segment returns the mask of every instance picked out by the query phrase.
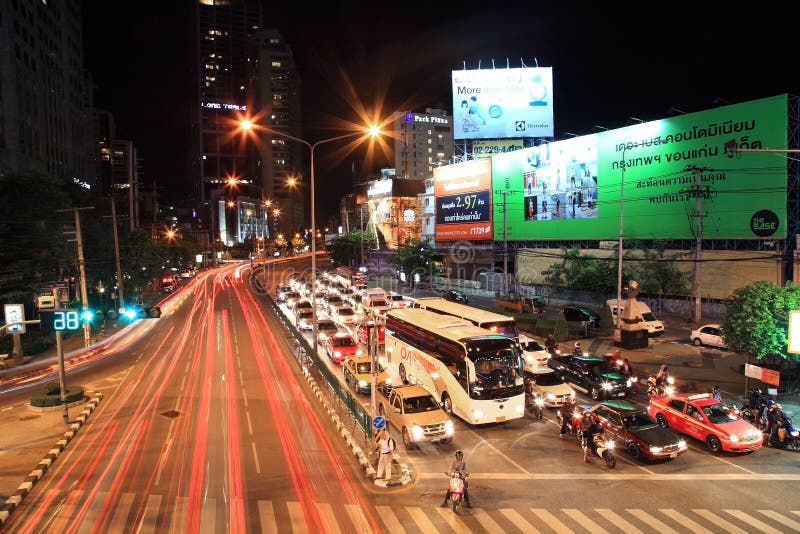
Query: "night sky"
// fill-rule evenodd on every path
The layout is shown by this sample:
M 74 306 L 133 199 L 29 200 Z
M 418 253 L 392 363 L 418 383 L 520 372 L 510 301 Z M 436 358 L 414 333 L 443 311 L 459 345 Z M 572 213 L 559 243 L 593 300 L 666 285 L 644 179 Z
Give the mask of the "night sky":
M 779 4 L 761 3 L 742 10 L 729 3 L 648 3 L 599 3 L 607 6 L 580 7 L 574 3 L 550 2 L 546 8 L 531 7 L 540 2 L 503 2 L 499 8 L 488 2 L 435 3 L 393 2 L 386 8 L 352 2 L 337 10 L 337 3 L 314 9 L 304 2 L 265 3 L 265 27 L 278 28 L 292 47 L 301 73 L 304 138 L 311 142 L 336 135 L 336 120 L 358 121 L 360 108 L 372 115 L 378 108 L 384 118 L 395 110 L 424 112 L 427 107 L 451 109 L 451 71 L 464 68 L 495 67 L 545 66 L 553 68 L 556 140 L 567 137 L 565 131 L 580 135 L 633 124 L 632 116 L 645 121 L 786 93 L 800 94 L 800 76 L 790 35 L 796 30 L 794 18 Z M 190 126 L 194 21 L 189 0 L 118 2 L 84 0 L 84 58 L 95 85 L 95 105 L 115 114 L 118 138 L 134 140 L 145 160 L 145 184 L 156 180 L 165 197 L 177 200 L 189 195 Z M 354 154 L 339 163 L 326 159 L 325 148 L 317 149 L 317 204 L 321 220 L 335 212 L 342 192 L 350 190 L 353 163 L 359 178 L 391 164 L 378 158 L 371 168 L 363 168 L 363 154 Z M 344 80 L 350 80 L 358 98 L 349 97 Z

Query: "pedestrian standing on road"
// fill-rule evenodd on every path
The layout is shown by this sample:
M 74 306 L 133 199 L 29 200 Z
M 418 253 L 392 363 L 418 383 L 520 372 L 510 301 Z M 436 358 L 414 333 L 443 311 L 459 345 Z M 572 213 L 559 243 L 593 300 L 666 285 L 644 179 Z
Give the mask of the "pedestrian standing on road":
M 388 430 L 384 427 L 379 433 L 374 446 L 379 453 L 379 459 L 376 474 L 376 479 L 384 478 L 388 481 L 391 477 L 393 455 L 395 448 L 394 440 L 390 436 Z
M 560 413 L 562 418 L 562 422 L 560 430 L 560 438 L 563 439 L 569 430 L 569 425 L 571 424 L 573 416 L 573 407 L 571 399 L 566 399 L 560 409 Z

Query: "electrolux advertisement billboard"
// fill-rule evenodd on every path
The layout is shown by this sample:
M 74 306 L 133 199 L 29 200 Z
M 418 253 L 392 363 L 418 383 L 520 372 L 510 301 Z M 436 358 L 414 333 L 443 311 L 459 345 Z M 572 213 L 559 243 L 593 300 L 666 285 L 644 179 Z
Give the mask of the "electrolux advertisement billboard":
M 702 238 L 707 239 L 781 239 L 786 237 L 786 204 L 787 166 L 784 154 L 763 152 L 726 152 L 726 144 L 735 139 L 740 149 L 787 149 L 787 95 L 781 95 L 552 143 L 491 157 L 494 192 L 507 191 L 507 238 L 514 240 L 616 240 L 620 233 L 620 205 L 622 209 L 623 235 L 626 239 L 696 239 L 697 219 L 696 179 L 699 172 L 701 179 Z M 493 213 L 501 221 L 503 205 L 496 202 Z M 503 227 L 495 227 L 495 239 L 503 239 Z
M 452 72 L 452 81 L 454 120 L 453 131 L 454 139 L 496 139 L 530 137 L 553 137 L 553 88 L 551 68 L 537 67 L 531 68 L 462 70 Z
M 435 241 L 474 240 L 492 240 L 491 205 L 492 165 L 489 157 L 451 165 L 434 168 L 435 226 Z

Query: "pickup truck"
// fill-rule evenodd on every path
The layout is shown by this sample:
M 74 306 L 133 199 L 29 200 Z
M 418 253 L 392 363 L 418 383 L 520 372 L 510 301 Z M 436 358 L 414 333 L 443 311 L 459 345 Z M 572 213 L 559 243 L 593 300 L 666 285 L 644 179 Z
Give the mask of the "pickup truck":
M 615 366 L 610 365 L 605 358 L 599 356 L 570 354 L 570 355 L 551 357 L 548 361 L 548 366 L 555 370 L 567 382 L 571 384 L 576 388 L 586 392 L 593 400 L 597 400 L 614 397 L 625 397 L 630 395 L 630 381 L 617 370 Z
M 539 296 L 532 296 L 534 297 L 510 298 L 497 297 L 495 300 L 495 305 L 502 308 L 507 311 L 514 311 L 518 313 L 530 313 L 543 314 L 546 309 L 546 303 L 543 297 Z
M 381 382 L 377 387 L 378 412 L 397 430 L 401 433 L 403 443 L 406 449 L 412 449 L 424 441 L 448 443 L 452 440 L 454 429 L 453 423 L 431 394 L 420 385 L 413 385 L 393 386 Z

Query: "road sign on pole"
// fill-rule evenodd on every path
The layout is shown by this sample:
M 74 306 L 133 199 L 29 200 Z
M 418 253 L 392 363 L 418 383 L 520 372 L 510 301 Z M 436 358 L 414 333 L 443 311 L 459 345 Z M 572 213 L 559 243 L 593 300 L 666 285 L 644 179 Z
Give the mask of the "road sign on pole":
M 386 423 L 386 419 L 382 416 L 376 416 L 373 420 L 373 427 L 377 430 L 379 430 L 385 427 Z

